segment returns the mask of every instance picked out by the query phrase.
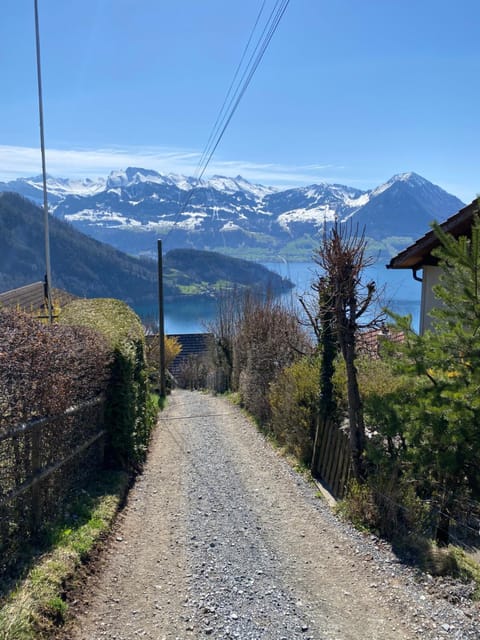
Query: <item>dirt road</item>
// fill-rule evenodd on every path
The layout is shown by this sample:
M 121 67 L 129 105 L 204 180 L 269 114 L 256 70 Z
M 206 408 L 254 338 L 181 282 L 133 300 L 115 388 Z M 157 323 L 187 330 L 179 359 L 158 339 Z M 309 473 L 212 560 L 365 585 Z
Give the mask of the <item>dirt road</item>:
M 71 640 L 186 639 L 190 638 L 290 640 L 299 638 L 317 640 L 399 640 L 403 638 L 480 638 L 476 609 L 458 608 L 428 592 L 428 578 L 417 579 L 411 570 L 403 568 L 385 546 L 338 521 L 316 494 L 316 488 L 294 472 L 236 407 L 225 400 L 197 392 L 175 391 L 161 416 L 144 473 L 133 488 L 96 576 L 89 579 L 75 627 L 66 631 Z

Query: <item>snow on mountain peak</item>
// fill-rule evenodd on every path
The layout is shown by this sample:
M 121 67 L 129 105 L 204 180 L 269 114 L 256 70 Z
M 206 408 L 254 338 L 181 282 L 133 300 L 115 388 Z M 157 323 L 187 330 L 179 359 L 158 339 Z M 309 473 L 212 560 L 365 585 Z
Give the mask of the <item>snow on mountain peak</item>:
M 172 180 L 170 176 L 165 175 L 153 170 L 134 167 L 129 167 L 125 170 L 113 171 L 109 174 L 107 181 L 107 189 L 111 189 L 119 187 L 128 187 L 134 185 L 145 183 L 166 184 L 172 184 Z
M 129 167 L 122 170 L 112 171 L 107 178 L 75 180 L 48 176 L 47 185 L 51 198 L 51 208 L 58 217 L 67 219 L 83 227 L 115 228 L 151 231 L 154 225 L 171 225 L 185 194 L 199 187 L 188 209 L 174 225 L 183 232 L 207 230 L 212 232 L 242 230 L 252 239 L 251 233 L 293 237 L 298 233 L 317 233 L 324 223 L 337 219 L 343 221 L 356 216 L 368 222 L 371 236 L 409 234 L 413 237 L 421 228 L 417 215 L 407 219 L 412 206 L 417 211 L 417 200 L 425 211 L 425 227 L 430 218 L 449 215 L 460 208 L 462 203 L 417 174 L 410 172 L 396 174 L 384 184 L 368 192 L 340 184 L 318 183 L 303 187 L 279 188 L 253 184 L 241 176 L 229 177 L 218 175 L 203 179 L 171 173 L 167 174 L 136 167 Z M 36 202 L 41 200 L 42 177 L 20 178 L 13 182 L 0 184 L 0 189 L 17 191 Z M 236 234 L 229 234 L 233 243 L 239 241 Z M 134 241 L 141 243 L 137 233 Z
M 277 192 L 277 189 L 273 187 L 266 187 L 262 185 L 254 184 L 239 175 L 234 178 L 227 177 L 219 175 L 215 175 L 206 181 L 206 186 L 220 191 L 224 191 L 228 193 L 245 192 L 256 198 L 262 198 L 266 195 Z
M 214 175 L 205 182 L 205 186 L 221 191 L 232 193 L 239 191 L 239 187 L 236 179 L 223 176 L 219 175 Z
M 405 183 L 412 187 L 422 187 L 431 183 L 419 175 L 413 172 L 404 172 L 406 173 L 397 174 L 393 176 L 390 180 L 371 191 L 371 197 L 377 196 L 389 189 L 394 185 L 400 183 Z
M 422 186 L 428 183 L 426 179 L 414 172 L 408 172 L 404 173 L 398 174 L 392 177 L 391 181 L 402 182 L 407 182 L 411 184 L 411 185 Z
M 89 178 L 81 179 L 57 178 L 47 173 L 47 189 L 50 194 L 63 198 L 70 195 L 87 196 L 103 191 L 105 187 L 106 182 L 104 178 L 98 178 L 94 180 Z M 43 177 L 41 175 L 24 179 L 25 183 L 38 190 L 42 190 L 43 186 Z

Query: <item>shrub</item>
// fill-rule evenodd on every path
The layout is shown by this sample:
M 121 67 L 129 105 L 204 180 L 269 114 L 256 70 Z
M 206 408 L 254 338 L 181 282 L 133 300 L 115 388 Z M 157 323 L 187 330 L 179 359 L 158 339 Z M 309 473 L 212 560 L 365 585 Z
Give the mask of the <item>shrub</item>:
M 159 340 L 158 335 L 148 335 L 146 343 L 147 350 L 146 353 L 147 361 L 150 369 L 158 371 L 160 358 Z M 165 336 L 164 340 L 165 358 L 165 366 L 167 370 L 178 355 L 181 353 L 182 347 L 176 336 Z
M 38 542 L 47 526 L 61 509 L 73 487 L 82 483 L 85 478 L 103 464 L 102 440 L 95 439 L 88 445 L 89 440 L 103 430 L 103 404 L 86 402 L 95 399 L 107 388 L 109 372 L 110 354 L 107 343 L 101 335 L 89 328 L 47 325 L 19 311 L 3 310 L 0 314 L 0 434 L 6 436 L 0 440 L 0 578 L 17 570 L 33 538 Z M 32 485 L 32 476 L 39 471 L 48 473 L 36 485 Z M 24 427 L 19 425 L 36 419 L 36 423 Z M 66 409 L 77 408 L 65 415 Z
M 261 423 L 265 424 L 270 416 L 270 406 L 268 400 L 269 387 L 283 368 L 299 358 L 299 353 L 311 351 L 309 340 L 300 327 L 294 314 L 270 298 L 264 299 L 246 296 L 244 300 L 234 341 L 233 358 L 233 388 L 239 391 L 242 402 L 248 411 Z
M 366 466 L 368 473 L 366 484 L 352 483 L 342 506 L 342 510 L 356 525 L 370 529 L 390 539 L 395 539 L 412 533 L 425 534 L 430 526 L 428 508 L 416 494 L 415 489 L 406 473 L 407 452 L 404 434 L 405 422 L 403 407 L 413 400 L 416 388 L 412 381 L 396 373 L 390 361 L 361 357 L 357 361 L 360 388 L 362 394 L 367 432 L 365 451 Z M 345 408 L 345 375 L 342 367 L 338 365 L 335 375 L 335 383 L 340 405 Z
M 176 379 L 180 387 L 192 390 L 199 389 L 204 389 L 208 387 L 208 372 L 209 374 L 208 360 L 205 354 L 191 354 L 182 361 L 179 368 Z
M 85 327 L 72 327 L 44 324 L 23 312 L 5 309 L 0 311 L 0 426 L 28 420 L 35 417 L 59 414 L 74 405 L 95 397 L 106 388 L 110 358 L 107 343 L 97 332 Z
M 319 359 L 304 357 L 284 369 L 270 387 L 269 399 L 271 414 L 270 428 L 279 443 L 285 446 L 286 450 L 296 456 L 299 461 L 306 464 L 310 464 L 315 433 L 316 418 L 318 411 L 319 387 Z
M 106 422 L 109 435 L 109 445 L 110 463 L 114 466 L 127 469 L 138 469 L 144 461 L 151 431 L 154 424 L 154 416 L 149 402 L 148 377 L 146 362 L 144 332 L 139 318 L 124 302 L 112 299 L 90 299 L 88 300 L 76 300 L 68 304 L 62 311 L 60 320 L 63 324 L 88 326 L 99 331 L 105 336 L 113 354 L 107 397 Z
M 360 484 L 354 480 L 350 482 L 346 496 L 339 505 L 339 511 L 353 523 L 359 529 L 373 531 L 379 535 L 393 541 L 404 543 L 407 538 L 412 537 L 416 540 L 421 539 L 427 531 L 429 523 L 429 510 L 428 505 L 419 499 L 415 494 L 414 488 L 395 473 L 379 476 L 370 475 L 366 483 Z

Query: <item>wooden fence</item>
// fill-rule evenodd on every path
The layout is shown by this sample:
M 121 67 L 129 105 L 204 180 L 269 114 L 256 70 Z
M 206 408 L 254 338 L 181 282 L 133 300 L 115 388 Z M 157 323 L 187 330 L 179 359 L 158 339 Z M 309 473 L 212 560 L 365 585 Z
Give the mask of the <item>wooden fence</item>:
M 331 493 L 336 499 L 340 499 L 344 497 L 351 471 L 351 461 L 349 441 L 349 431 L 328 420 L 320 424 L 317 439 L 317 453 L 313 471 L 316 476 L 323 482 Z
M 78 484 L 103 464 L 104 431 L 104 396 L 100 396 L 71 408 L 59 415 L 43 417 L 9 427 L 0 431 L 0 576 L 16 563 L 25 543 L 34 540 L 41 531 L 56 518 L 63 507 L 68 493 Z

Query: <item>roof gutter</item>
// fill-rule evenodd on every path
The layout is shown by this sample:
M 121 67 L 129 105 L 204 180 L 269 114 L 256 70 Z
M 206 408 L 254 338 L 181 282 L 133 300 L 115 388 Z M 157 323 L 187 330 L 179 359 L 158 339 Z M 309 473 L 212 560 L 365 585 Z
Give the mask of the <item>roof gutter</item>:
M 423 278 L 418 276 L 417 273 L 419 270 L 419 268 L 417 267 L 412 267 L 412 275 L 414 280 L 421 283 L 423 282 Z

